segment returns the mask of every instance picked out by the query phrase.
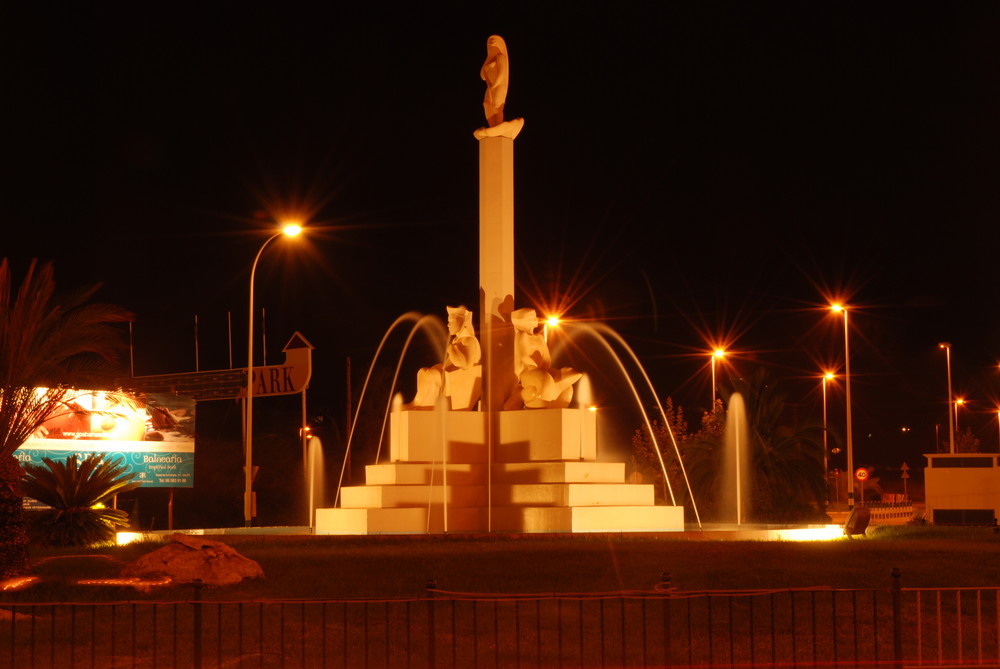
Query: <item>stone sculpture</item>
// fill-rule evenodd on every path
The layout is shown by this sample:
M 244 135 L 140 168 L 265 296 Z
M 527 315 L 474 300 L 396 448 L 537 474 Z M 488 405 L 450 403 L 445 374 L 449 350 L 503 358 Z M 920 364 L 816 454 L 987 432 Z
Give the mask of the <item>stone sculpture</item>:
M 567 408 L 573 396 L 573 384 L 583 376 L 571 368 L 552 368 L 550 354 L 543 334 L 538 334 L 539 320 L 533 308 L 517 309 L 511 313 L 511 322 L 515 330 L 514 349 L 514 370 L 518 380 L 514 393 L 505 405 L 505 410 L 514 410 L 524 408 Z
M 479 74 L 487 84 L 483 105 L 487 122 L 490 127 L 496 126 L 503 122 L 503 112 L 509 81 L 509 64 L 506 44 L 502 37 L 495 35 L 488 37 L 487 46 L 487 56 Z
M 443 363 L 418 370 L 417 383 L 417 392 L 411 406 L 415 408 L 433 408 L 442 394 L 449 398 L 451 410 L 467 410 L 475 408 L 481 392 L 482 368 L 480 364 L 481 348 L 473 328 L 473 313 L 463 306 L 447 307 L 449 338 Z

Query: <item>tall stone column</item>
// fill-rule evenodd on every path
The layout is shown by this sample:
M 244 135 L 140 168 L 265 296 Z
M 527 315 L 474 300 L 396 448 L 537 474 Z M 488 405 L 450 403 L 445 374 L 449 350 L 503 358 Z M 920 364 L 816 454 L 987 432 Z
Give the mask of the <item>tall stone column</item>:
M 513 362 L 514 332 L 509 320 L 514 303 L 514 221 L 513 198 L 513 141 L 523 126 L 522 118 L 481 129 L 474 134 L 479 141 L 479 206 L 480 326 L 479 330 L 482 347 L 483 380 L 482 409 L 487 412 L 500 411 L 513 389 L 515 380 Z

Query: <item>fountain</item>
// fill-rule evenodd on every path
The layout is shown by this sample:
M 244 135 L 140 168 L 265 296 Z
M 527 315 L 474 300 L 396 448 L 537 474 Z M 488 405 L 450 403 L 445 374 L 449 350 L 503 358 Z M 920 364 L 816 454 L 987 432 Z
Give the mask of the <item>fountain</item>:
M 316 508 L 325 502 L 324 493 L 326 489 L 325 465 L 322 442 L 318 436 L 313 435 L 308 439 L 306 464 L 307 492 L 307 501 L 309 512 L 310 525 L 313 521 Z
M 473 312 L 463 307 L 448 307 L 448 332 L 441 361 L 418 372 L 416 396 L 408 403 L 397 401 L 388 413 L 389 459 L 366 467 L 366 485 L 339 487 L 335 507 L 316 509 L 314 532 L 318 534 L 348 534 L 458 532 L 568 532 L 683 531 L 685 515 L 670 491 L 671 506 L 655 505 L 653 485 L 625 483 L 625 463 L 600 461 L 597 456 L 597 414 L 573 394 L 583 375 L 570 367 L 555 367 L 543 330 L 534 309 L 514 307 L 513 144 L 525 121 L 502 119 L 508 80 L 508 55 L 502 38 L 490 36 L 481 76 L 488 83 L 484 106 L 489 126 L 474 132 L 479 144 L 480 188 L 480 275 L 479 338 L 473 328 Z M 604 343 L 628 377 L 622 360 L 611 349 L 610 339 L 623 346 L 625 342 L 606 326 L 594 325 L 587 331 Z M 415 323 L 406 345 L 428 317 L 409 316 Z M 629 380 L 639 406 L 637 389 Z
M 724 514 L 729 514 L 738 529 L 743 526 L 748 513 L 747 501 L 750 497 L 750 446 L 745 404 L 740 393 L 734 393 L 730 398 L 729 402 L 724 440 L 722 478 L 720 489 L 720 508 Z

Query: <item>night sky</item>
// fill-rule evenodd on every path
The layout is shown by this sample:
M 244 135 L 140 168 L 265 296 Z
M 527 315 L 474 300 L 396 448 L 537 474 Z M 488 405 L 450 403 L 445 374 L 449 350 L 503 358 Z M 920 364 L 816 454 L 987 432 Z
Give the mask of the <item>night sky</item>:
M 280 347 L 298 329 L 316 346 L 310 410 L 343 419 L 346 358 L 360 377 L 386 327 L 404 311 L 444 314 L 445 305 L 477 306 L 477 128 L 484 125 L 480 71 L 488 35 L 502 34 L 510 51 L 511 81 L 504 115 L 526 119 L 514 148 L 518 306 L 568 305 L 567 318 L 607 320 L 639 351 L 660 394 L 686 407 L 693 422 L 710 401 L 709 348 L 724 340 L 736 355 L 719 370 L 720 383 L 763 367 L 786 392 L 798 419 L 820 421 L 820 369 L 843 365 L 843 323 L 823 309 L 833 297 L 851 304 L 851 363 L 857 463 L 921 465 L 947 415 L 946 366 L 937 342 L 951 341 L 954 390 L 972 403 L 959 420 L 975 430 L 985 450 L 996 450 L 1000 376 L 1000 296 L 995 258 L 1000 248 L 1000 5 L 989 3 L 773 3 L 538 3 L 534 6 L 433 3 L 418 9 L 331 3 L 153 3 L 2 10 L 4 123 L 2 196 L 3 254 L 21 274 L 31 257 L 53 261 L 61 287 L 103 283 L 99 298 L 132 309 L 136 375 L 195 370 L 194 318 L 197 314 L 200 369 L 229 367 L 227 313 L 232 315 L 233 365 L 245 363 L 248 277 L 253 257 L 277 221 L 295 216 L 307 224 L 307 242 L 273 241 L 258 265 L 256 303 L 266 309 L 267 362 L 280 362 Z M 830 388 L 830 421 L 843 422 L 842 386 Z

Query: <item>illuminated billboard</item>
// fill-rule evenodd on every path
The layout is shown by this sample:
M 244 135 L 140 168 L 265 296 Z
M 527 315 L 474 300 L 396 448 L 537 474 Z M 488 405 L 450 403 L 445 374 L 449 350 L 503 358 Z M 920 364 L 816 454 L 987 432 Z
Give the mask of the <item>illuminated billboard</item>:
M 115 460 L 121 459 L 129 472 L 145 487 L 194 487 L 195 417 L 195 401 L 192 397 L 169 394 L 133 395 L 119 392 L 79 390 L 68 393 L 60 408 L 52 412 L 36 433 L 13 454 L 20 462 L 43 466 L 43 458 L 61 462 L 75 454 L 82 458 L 93 453 L 105 453 Z

